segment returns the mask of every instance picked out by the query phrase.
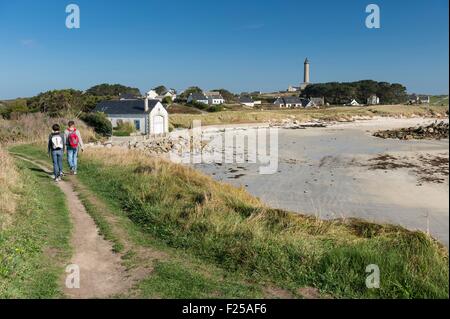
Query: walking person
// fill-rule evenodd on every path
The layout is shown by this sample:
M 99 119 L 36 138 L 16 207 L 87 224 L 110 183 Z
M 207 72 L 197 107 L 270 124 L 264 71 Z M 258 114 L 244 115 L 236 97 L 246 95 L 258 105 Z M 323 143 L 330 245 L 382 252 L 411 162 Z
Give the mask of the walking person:
M 68 128 L 65 130 L 64 135 L 66 146 L 67 156 L 68 162 L 70 169 L 70 173 L 76 175 L 77 173 L 77 166 L 78 154 L 79 150 L 83 151 L 84 146 L 80 132 L 76 129 L 74 121 L 68 121 Z
M 61 181 L 61 178 L 63 174 L 63 156 L 65 147 L 65 143 L 64 136 L 60 131 L 60 127 L 57 123 L 52 126 L 52 132 L 49 136 L 48 145 L 48 152 L 49 156 L 51 156 L 53 163 L 54 180 L 57 182 Z

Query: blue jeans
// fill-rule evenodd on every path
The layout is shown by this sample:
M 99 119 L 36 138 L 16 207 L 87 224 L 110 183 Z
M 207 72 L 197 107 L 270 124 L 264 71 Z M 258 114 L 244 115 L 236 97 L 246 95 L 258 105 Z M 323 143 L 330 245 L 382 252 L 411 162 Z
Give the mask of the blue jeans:
M 51 152 L 53 164 L 54 177 L 56 178 L 61 176 L 63 169 L 63 150 L 54 150 Z
M 75 172 L 77 171 L 77 162 L 78 150 L 76 147 L 75 149 L 68 147 L 67 149 L 67 153 L 68 163 L 71 170 Z

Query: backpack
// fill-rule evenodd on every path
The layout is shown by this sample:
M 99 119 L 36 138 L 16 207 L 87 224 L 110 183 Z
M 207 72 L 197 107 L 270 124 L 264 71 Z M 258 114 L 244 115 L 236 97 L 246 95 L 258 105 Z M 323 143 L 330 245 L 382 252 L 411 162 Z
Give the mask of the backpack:
M 61 136 L 61 135 L 57 134 L 59 135 L 53 135 L 51 138 L 52 146 L 52 150 L 58 150 L 63 149 L 63 140 Z
M 72 130 L 74 131 L 69 132 L 68 139 L 68 143 L 71 148 L 76 149 L 78 146 L 79 142 L 79 138 L 77 134 L 76 129 Z

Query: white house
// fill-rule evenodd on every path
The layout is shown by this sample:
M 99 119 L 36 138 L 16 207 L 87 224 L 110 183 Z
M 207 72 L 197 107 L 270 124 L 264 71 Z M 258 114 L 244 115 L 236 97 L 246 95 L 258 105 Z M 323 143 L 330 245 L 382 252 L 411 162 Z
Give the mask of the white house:
M 191 93 L 188 98 L 187 101 L 187 103 L 196 102 L 205 104 L 209 104 L 209 100 L 207 96 L 206 96 L 202 93 Z
M 348 106 L 357 106 L 361 105 L 354 99 L 352 99 L 347 103 L 345 104 Z
M 169 97 L 173 102 L 176 99 L 177 95 L 175 90 L 173 89 L 171 89 L 166 91 L 163 93 L 164 94 L 158 95 L 154 98 L 160 101 L 163 101 L 164 98 Z
M 289 96 L 285 97 L 279 97 L 275 100 L 274 104 L 279 106 L 280 108 L 284 107 L 288 108 L 293 107 L 303 107 L 303 99 L 299 98 L 301 97 L 293 96 Z
M 250 107 L 254 107 L 255 104 L 251 96 L 240 96 L 239 99 L 240 104 Z
M 98 103 L 93 112 L 103 112 L 111 122 L 113 127 L 115 127 L 121 122 L 128 122 L 133 123 L 137 131 L 143 134 L 150 135 L 155 135 L 164 134 L 169 132 L 169 117 L 168 113 L 160 101 L 153 99 L 144 98 L 146 99 L 122 100 L 111 100 Z
M 152 90 L 154 89 L 150 90 L 146 93 L 146 97 L 149 99 L 156 99 L 158 97 L 158 93 L 154 90 Z
M 369 96 L 367 99 L 367 105 L 376 105 L 380 104 L 380 100 L 379 97 L 373 94 L 374 95 Z
M 225 103 L 225 101 L 220 92 L 213 91 L 211 92 L 206 92 L 205 95 L 208 99 L 208 104 L 213 105 L 217 105 Z

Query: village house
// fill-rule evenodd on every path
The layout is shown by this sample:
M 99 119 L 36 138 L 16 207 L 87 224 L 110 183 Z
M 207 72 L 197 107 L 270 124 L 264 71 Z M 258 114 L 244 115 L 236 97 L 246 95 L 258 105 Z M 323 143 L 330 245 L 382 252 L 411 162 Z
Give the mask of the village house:
M 145 98 L 143 99 L 133 99 L 113 100 L 103 101 L 97 104 L 93 111 L 94 112 L 103 112 L 111 122 L 113 127 L 117 127 L 121 123 L 127 122 L 132 123 L 137 131 L 145 135 L 158 135 L 168 133 L 169 131 L 168 113 L 159 100 Z
M 343 105 L 350 106 L 358 106 L 360 105 L 358 101 L 355 99 L 351 99 L 346 103 Z
M 252 107 L 254 107 L 255 103 L 252 98 L 251 96 L 240 96 L 239 99 L 239 103 L 245 106 Z
M 225 103 L 225 101 L 221 94 L 218 92 L 208 92 L 204 93 L 191 93 L 187 99 L 187 103 L 196 102 L 197 102 L 209 105 L 219 105 Z
M 303 101 L 300 97 L 294 96 L 289 96 L 287 97 L 279 97 L 275 100 L 274 104 L 280 107 L 281 108 L 286 107 L 284 108 L 299 107 L 303 107 Z
M 211 92 L 206 92 L 205 95 L 208 99 L 208 104 L 213 105 L 217 105 L 225 103 L 225 101 L 220 92 L 213 91 Z
M 420 95 L 412 94 L 408 96 L 408 104 L 429 104 L 430 102 L 430 96 L 426 95 Z
M 308 100 L 310 101 L 308 106 L 311 107 L 318 107 L 323 106 L 325 105 L 325 101 L 324 97 L 313 97 Z
M 380 100 L 379 97 L 373 94 L 374 95 L 370 95 L 367 99 L 367 105 L 376 105 L 380 104 Z
M 195 92 L 190 94 L 187 100 L 187 104 L 188 103 L 196 102 L 201 103 L 208 105 L 209 104 L 209 100 L 207 96 L 206 97 L 203 93 L 199 93 Z

